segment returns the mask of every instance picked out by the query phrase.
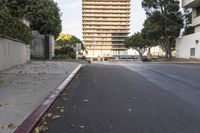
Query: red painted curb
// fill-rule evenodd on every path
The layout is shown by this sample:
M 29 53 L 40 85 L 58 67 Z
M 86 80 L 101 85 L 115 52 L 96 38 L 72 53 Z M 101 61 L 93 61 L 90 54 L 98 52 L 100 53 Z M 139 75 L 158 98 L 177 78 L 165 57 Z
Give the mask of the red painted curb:
M 53 91 L 51 93 L 38 108 L 29 115 L 23 122 L 14 132 L 15 133 L 30 133 L 35 127 L 39 122 L 41 118 L 48 110 L 51 106 L 56 100 L 60 94 L 65 88 L 74 77 L 80 69 L 82 66 L 83 65 L 79 65 L 69 76 L 60 86 Z

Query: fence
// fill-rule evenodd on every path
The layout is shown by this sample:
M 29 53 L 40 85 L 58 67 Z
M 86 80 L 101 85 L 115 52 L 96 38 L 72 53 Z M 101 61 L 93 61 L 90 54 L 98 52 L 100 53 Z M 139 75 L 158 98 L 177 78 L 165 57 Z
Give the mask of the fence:
M 42 35 L 38 32 L 37 31 L 33 31 L 32 33 L 33 37 L 31 47 L 31 58 L 34 59 L 49 59 L 53 57 L 54 55 L 54 36 L 50 35 Z
M 35 31 L 32 31 L 32 38 L 33 36 L 31 47 L 31 58 L 40 59 L 45 59 L 45 55 L 44 51 L 45 47 L 44 45 L 45 41 L 44 36 L 42 36 L 39 32 Z

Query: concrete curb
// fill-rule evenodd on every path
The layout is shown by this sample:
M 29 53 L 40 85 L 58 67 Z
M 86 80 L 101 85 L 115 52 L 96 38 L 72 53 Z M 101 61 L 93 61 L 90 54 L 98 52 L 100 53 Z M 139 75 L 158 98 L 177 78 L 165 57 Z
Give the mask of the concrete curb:
M 56 100 L 60 94 L 70 82 L 75 76 L 81 68 L 82 67 L 81 63 L 68 77 L 67 79 L 53 91 L 51 93 L 38 107 L 38 108 L 31 113 L 23 122 L 14 132 L 15 133 L 30 133 L 35 127 L 39 122 L 42 116 L 48 111 L 51 106 Z

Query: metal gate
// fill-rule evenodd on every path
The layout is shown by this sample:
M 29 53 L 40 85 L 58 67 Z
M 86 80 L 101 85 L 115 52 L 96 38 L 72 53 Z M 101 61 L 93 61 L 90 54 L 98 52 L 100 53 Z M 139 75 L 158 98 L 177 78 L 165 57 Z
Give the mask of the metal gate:
M 49 38 L 48 36 L 44 36 L 42 35 L 37 31 L 32 31 L 32 35 L 33 39 L 32 37 L 31 52 L 31 58 L 34 59 L 43 59 L 41 60 L 49 59 Z

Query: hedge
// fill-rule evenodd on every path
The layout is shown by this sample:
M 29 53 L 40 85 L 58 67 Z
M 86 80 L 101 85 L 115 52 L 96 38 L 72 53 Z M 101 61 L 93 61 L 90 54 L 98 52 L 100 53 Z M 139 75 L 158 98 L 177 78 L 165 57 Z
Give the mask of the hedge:
M 17 19 L 13 17 L 9 14 L 5 12 L 0 11 L 0 35 L 2 35 L 4 37 L 9 37 L 20 40 L 26 43 L 26 44 L 30 43 L 30 42 L 32 38 L 32 36 L 31 29 Z
M 64 47 L 59 46 L 55 48 L 55 54 L 57 59 L 70 59 L 68 58 L 73 59 L 77 58 L 76 57 L 76 53 L 73 47 L 69 46 L 62 46 Z

